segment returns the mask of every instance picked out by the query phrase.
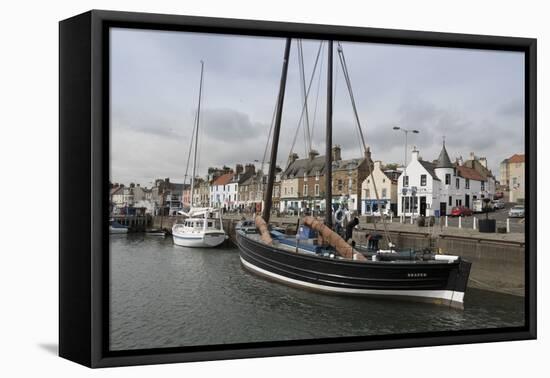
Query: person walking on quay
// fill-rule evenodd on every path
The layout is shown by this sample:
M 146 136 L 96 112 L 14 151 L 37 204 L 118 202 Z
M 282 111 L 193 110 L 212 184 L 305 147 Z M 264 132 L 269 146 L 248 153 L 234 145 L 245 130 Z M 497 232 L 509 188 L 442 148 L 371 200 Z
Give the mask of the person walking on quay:
M 358 217 L 354 217 L 352 221 L 348 223 L 346 227 L 345 240 L 347 241 L 352 238 L 353 234 L 353 228 L 359 224 L 359 220 Z

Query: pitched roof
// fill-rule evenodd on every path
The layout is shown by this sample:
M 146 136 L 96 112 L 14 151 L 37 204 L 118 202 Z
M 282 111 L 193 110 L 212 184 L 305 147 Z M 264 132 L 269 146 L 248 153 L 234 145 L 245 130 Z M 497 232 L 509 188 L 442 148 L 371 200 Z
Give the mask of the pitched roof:
M 119 186 L 117 187 L 115 187 L 111 188 L 110 193 L 111 196 L 115 194 L 123 188 L 124 187 Z
M 525 155 L 523 154 L 515 154 L 509 158 L 508 161 L 510 163 L 524 163 L 525 161 Z
M 319 173 L 320 175 L 324 175 L 326 171 L 325 166 L 325 156 L 318 156 L 313 159 L 307 158 L 302 159 L 298 159 L 291 163 L 285 170 L 282 175 L 282 179 L 291 179 L 297 177 L 303 177 L 304 174 L 309 175 L 313 175 Z
M 239 181 L 239 186 L 244 186 L 251 185 L 253 182 L 254 177 L 255 176 L 251 175 L 245 178 L 241 181 Z
M 382 172 L 387 178 L 391 180 L 392 183 L 396 183 L 397 182 L 399 177 L 402 173 L 402 172 L 395 170 L 382 170 Z
M 242 173 L 238 178 L 238 184 L 240 185 L 246 182 L 254 176 L 255 174 L 254 172 L 248 171 L 249 172 Z
M 475 169 L 464 166 L 457 166 L 457 171 L 458 175 L 464 178 L 472 180 L 480 181 L 484 181 L 487 179 L 482 174 L 475 170 Z
M 445 146 L 445 144 L 443 144 L 442 149 L 438 158 L 436 162 L 435 168 L 453 168 L 453 164 L 451 162 Z
M 422 160 L 418 160 L 419 163 L 425 168 L 434 180 L 439 181 L 441 181 L 440 180 L 435 173 L 435 168 L 439 168 L 435 165 L 437 164 L 432 163 Z
M 474 169 L 479 173 L 485 178 L 490 177 L 494 177 L 491 171 L 480 163 L 479 160 L 468 160 L 464 162 L 463 166 Z
M 356 169 L 364 162 L 365 158 L 354 158 L 356 159 L 341 160 L 333 161 L 332 164 L 332 171 L 334 171 Z
M 232 179 L 233 177 L 233 173 L 227 173 L 220 176 L 216 179 L 213 181 L 212 185 L 225 185 L 229 183 Z

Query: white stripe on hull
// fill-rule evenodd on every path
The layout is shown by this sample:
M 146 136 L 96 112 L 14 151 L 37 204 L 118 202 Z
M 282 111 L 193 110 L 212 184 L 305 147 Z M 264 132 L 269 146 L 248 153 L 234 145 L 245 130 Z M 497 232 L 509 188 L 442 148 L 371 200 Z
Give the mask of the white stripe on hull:
M 206 236 L 201 236 L 190 238 L 192 237 L 178 237 L 177 235 L 173 235 L 173 243 L 179 246 L 204 248 L 217 246 L 223 243 L 226 238 L 227 237 L 223 234 L 216 235 L 212 236 L 207 234 Z
M 266 270 L 256 266 L 246 261 L 241 257 L 240 257 L 242 264 L 247 268 L 258 273 L 280 281 L 289 283 L 296 286 L 301 286 L 327 292 L 352 294 L 369 295 L 393 296 L 410 297 L 426 298 L 435 300 L 439 299 L 447 301 L 452 304 L 454 302 L 462 304 L 463 303 L 464 293 L 450 290 L 387 290 L 344 288 L 322 285 L 298 280 L 283 276 Z

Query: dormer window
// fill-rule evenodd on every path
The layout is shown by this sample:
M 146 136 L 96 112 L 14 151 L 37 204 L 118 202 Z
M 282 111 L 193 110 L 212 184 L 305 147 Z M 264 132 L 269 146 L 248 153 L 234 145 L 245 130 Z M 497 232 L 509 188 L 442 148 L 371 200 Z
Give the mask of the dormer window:
M 450 185 L 451 179 L 451 174 L 446 174 L 445 177 L 445 185 Z

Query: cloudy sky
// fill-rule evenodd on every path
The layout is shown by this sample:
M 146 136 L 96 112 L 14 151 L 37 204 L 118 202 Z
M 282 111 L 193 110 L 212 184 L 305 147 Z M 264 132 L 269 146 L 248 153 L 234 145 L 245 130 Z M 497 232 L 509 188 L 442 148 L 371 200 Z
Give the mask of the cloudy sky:
M 199 174 L 204 175 L 208 167 L 262 162 L 279 85 L 285 39 L 125 29 L 111 29 L 111 181 L 127 183 L 134 182 L 149 186 L 154 179 L 169 177 L 175 182 L 183 182 L 198 97 L 201 59 L 205 64 L 198 164 Z M 487 157 L 489 165 L 498 178 L 498 164 L 505 158 L 524 151 L 524 60 L 523 53 L 494 51 L 357 43 L 344 42 L 343 46 L 361 122 L 373 159 L 398 163 L 404 161 L 404 134 L 391 129 L 394 125 L 419 130 L 421 134 L 409 135 L 409 150 L 416 145 L 425 161 L 438 157 L 444 135 L 451 159 L 462 155 L 466 160 L 471 152 Z M 335 49 L 334 144 L 341 144 L 343 159 L 361 156 L 353 112 Z M 284 166 L 297 128 L 302 106 L 297 44 L 293 39 L 290 60 L 277 164 Z M 309 95 L 309 114 L 313 148 L 324 152 L 326 88 L 326 42 Z M 309 83 L 320 41 L 310 40 L 303 42 L 306 79 Z M 300 129 L 294 150 L 302 158 L 305 152 L 304 129 Z

